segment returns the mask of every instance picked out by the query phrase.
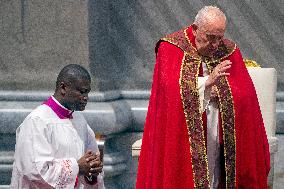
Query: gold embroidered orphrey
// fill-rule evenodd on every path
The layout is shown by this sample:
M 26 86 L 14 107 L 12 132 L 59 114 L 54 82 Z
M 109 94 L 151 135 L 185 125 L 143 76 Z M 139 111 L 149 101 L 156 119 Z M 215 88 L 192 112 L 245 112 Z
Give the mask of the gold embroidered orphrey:
M 234 43 L 228 40 L 224 39 L 219 46 L 217 51 L 214 55 L 212 59 L 202 57 L 198 54 L 196 49 L 192 45 L 187 35 L 187 28 L 184 29 L 169 35 L 159 41 L 157 47 L 158 48 L 159 43 L 163 41 L 173 44 L 182 50 L 184 54 L 180 72 L 180 78 L 179 82 L 180 86 L 180 91 L 187 127 L 190 144 L 190 149 L 192 164 L 194 184 L 196 189 L 210 189 L 208 165 L 205 140 L 202 117 L 202 113 L 200 107 L 199 95 L 197 85 L 199 71 L 199 67 L 202 66 L 202 61 L 206 64 L 209 71 L 211 73 L 214 67 L 220 63 L 224 59 L 231 55 L 234 51 L 236 47 Z M 235 121 L 234 107 L 232 95 L 228 81 L 226 77 L 222 77 L 219 81 L 217 85 L 222 126 L 223 130 L 224 148 L 226 179 L 226 188 L 235 188 L 236 180 L 236 175 L 235 171 L 236 165 L 236 150 L 235 127 L 234 121 Z

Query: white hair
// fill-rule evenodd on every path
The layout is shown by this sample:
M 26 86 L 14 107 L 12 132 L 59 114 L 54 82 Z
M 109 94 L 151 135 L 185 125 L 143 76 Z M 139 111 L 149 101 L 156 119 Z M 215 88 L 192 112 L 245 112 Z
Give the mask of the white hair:
M 199 10 L 198 12 L 195 18 L 195 19 L 194 23 L 198 26 L 200 27 L 206 25 L 204 24 L 208 23 L 208 20 L 215 19 L 223 19 L 226 23 L 226 17 L 225 15 L 218 7 L 214 6 L 206 6 Z

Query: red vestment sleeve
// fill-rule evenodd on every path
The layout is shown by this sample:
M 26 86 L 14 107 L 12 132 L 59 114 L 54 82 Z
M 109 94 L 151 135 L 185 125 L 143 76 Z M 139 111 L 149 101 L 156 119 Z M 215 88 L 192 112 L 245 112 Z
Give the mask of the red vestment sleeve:
M 140 152 L 136 189 L 183 189 L 194 188 L 193 183 L 193 177 L 190 152 L 190 148 L 187 131 L 184 113 L 181 98 L 179 81 L 181 64 L 183 57 L 183 52 L 178 48 L 166 42 L 162 42 L 159 47 L 157 55 L 152 88 L 144 130 L 141 153 Z

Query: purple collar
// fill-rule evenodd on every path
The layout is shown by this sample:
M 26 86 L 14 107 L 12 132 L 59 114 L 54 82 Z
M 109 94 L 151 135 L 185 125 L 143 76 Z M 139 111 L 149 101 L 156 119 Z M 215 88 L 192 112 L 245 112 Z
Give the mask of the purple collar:
M 71 119 L 73 118 L 72 113 L 74 112 L 69 110 L 63 106 L 52 96 L 51 96 L 44 102 L 42 103 L 50 107 L 57 115 L 60 119 Z

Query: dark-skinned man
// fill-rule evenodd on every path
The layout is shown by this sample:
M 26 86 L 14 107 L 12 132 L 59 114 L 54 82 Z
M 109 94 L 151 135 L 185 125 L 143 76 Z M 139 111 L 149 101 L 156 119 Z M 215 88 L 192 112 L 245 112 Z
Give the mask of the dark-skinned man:
M 102 169 L 103 167 L 100 156 L 94 133 L 89 126 L 80 111 L 84 110 L 88 100 L 88 94 L 90 91 L 91 78 L 87 70 L 79 65 L 71 64 L 64 67 L 60 72 L 57 78 L 55 93 L 29 114 L 18 128 L 16 132 L 16 137 L 15 160 L 13 166 L 13 170 L 11 184 L 10 188 L 25 189 L 30 189 L 69 188 L 84 189 L 89 188 L 104 189 Z

